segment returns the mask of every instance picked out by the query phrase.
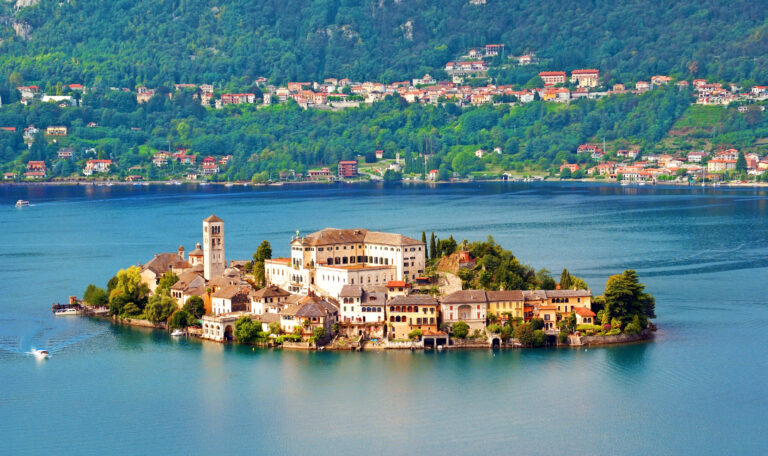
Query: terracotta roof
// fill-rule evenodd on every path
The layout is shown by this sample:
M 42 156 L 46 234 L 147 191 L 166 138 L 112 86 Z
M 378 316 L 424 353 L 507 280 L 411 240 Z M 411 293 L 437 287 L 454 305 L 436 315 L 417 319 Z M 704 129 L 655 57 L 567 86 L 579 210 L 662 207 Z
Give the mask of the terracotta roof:
M 250 293 L 251 297 L 258 299 L 269 297 L 286 297 L 291 295 L 291 293 L 278 287 L 274 285 L 270 285 L 258 290 Z
M 527 301 L 543 300 L 547 297 L 544 290 L 523 290 L 524 299 Z
M 281 316 L 277 313 L 266 312 L 268 313 L 253 315 L 252 319 L 261 321 L 263 323 L 267 323 L 267 324 L 275 322 L 279 322 Z
M 299 240 L 302 245 L 313 246 L 319 246 L 331 244 L 372 243 L 370 244 L 401 245 L 424 245 L 420 241 L 400 234 L 387 233 L 370 231 L 363 229 L 345 229 L 325 228 L 325 229 L 312 233 Z
M 407 285 L 405 281 L 388 281 L 386 286 L 391 288 L 392 287 L 406 287 Z
M 524 296 L 522 290 L 503 290 L 499 291 L 487 291 L 487 295 L 488 301 L 520 301 L 524 299 Z
M 485 290 L 461 290 L 450 294 L 441 298 L 441 303 L 487 303 L 487 298 Z
M 551 305 L 543 305 L 545 306 L 540 306 L 537 308 L 541 311 L 555 311 L 557 310 L 557 306 Z
M 576 307 L 572 310 L 581 317 L 594 317 L 597 315 L 593 311 L 584 307 Z
M 362 297 L 363 291 L 360 285 L 344 285 L 341 290 L 339 296 L 342 297 Z
M 224 287 L 214 293 L 213 293 L 212 297 L 218 298 L 231 299 L 238 295 L 244 294 L 248 294 L 250 290 L 250 286 L 234 285 L 230 285 L 225 287 Z
M 325 317 L 338 312 L 338 308 L 329 302 L 317 296 L 306 296 L 301 299 L 298 305 L 299 307 L 295 313 L 296 317 Z
M 162 274 L 171 269 L 171 266 L 182 267 L 189 267 L 189 264 L 179 256 L 177 252 L 168 252 L 157 254 L 143 266 L 142 270 L 150 270 L 156 274 Z M 183 266 L 185 262 L 187 266 Z
M 223 222 L 223 220 L 215 215 L 211 214 L 208 218 L 204 219 L 204 222 Z
M 179 280 L 175 284 L 171 286 L 171 289 L 176 290 L 182 291 L 188 288 L 191 283 L 197 279 L 202 279 L 203 285 L 205 282 L 200 275 L 193 272 L 188 272 L 183 273 L 179 275 Z
M 546 290 L 545 292 L 547 298 L 562 297 L 591 297 L 592 295 L 589 290 Z

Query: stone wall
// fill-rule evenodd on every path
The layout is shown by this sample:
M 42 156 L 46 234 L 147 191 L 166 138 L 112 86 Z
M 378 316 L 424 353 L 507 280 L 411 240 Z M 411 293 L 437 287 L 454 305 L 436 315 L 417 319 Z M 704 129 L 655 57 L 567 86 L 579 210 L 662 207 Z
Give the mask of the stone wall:
M 570 345 L 594 345 L 617 344 L 635 342 L 649 339 L 653 336 L 652 331 L 645 329 L 642 333 L 634 335 L 624 334 L 609 336 L 570 336 Z

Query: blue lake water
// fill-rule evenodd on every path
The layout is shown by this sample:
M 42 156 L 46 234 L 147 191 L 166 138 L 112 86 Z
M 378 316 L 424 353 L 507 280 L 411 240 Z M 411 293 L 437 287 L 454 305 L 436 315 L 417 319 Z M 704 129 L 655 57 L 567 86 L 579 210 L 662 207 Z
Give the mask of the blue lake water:
M 170 186 L 86 187 L 0 186 L 0 454 L 386 454 L 487 453 L 532 454 L 768 454 L 768 192 L 764 189 L 719 189 L 550 184 L 469 184 L 434 186 L 306 186 L 259 188 Z M 226 221 L 227 259 L 249 258 L 261 240 L 269 239 L 276 255 L 287 255 L 289 238 L 298 230 L 306 233 L 326 227 L 362 227 L 419 236 L 422 230 L 458 240 L 492 237 L 526 263 L 550 269 L 557 276 L 563 267 L 584 278 L 599 295 L 609 275 L 633 267 L 656 298 L 660 332 L 653 343 L 601 348 L 423 353 L 301 353 L 262 350 L 190 340 L 173 340 L 163 333 L 71 317 L 52 317 L 49 306 L 71 294 L 81 295 L 88 282 L 104 285 L 117 269 L 150 259 L 155 252 L 174 251 L 182 243 L 189 251 L 201 238 L 201 220 L 214 212 Z M 48 348 L 53 357 L 42 363 L 25 353 L 34 348 Z M 32 207 L 17 210 L 12 204 L 19 198 L 31 200 Z

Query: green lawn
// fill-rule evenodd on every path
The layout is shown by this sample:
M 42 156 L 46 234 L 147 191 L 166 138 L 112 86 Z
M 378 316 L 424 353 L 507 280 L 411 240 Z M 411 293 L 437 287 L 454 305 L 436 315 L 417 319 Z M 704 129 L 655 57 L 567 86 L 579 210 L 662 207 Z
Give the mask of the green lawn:
M 688 108 L 680 119 L 674 124 L 673 129 L 688 128 L 709 128 L 714 127 L 717 123 L 721 121 L 725 113 L 726 108 L 721 106 L 692 105 Z

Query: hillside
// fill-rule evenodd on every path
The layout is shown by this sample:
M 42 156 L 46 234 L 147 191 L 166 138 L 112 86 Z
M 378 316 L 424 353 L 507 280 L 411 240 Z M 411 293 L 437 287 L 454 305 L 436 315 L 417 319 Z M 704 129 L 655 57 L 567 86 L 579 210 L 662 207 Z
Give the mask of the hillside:
M 580 67 L 599 67 L 609 82 L 629 82 L 658 74 L 688 77 L 692 76 L 746 84 L 768 80 L 768 10 L 745 0 L 722 2 L 718 0 L 657 2 L 650 0 L 631 0 L 618 4 L 600 1 L 573 2 L 532 0 L 513 2 L 491 0 L 476 6 L 468 0 L 410 1 L 298 0 L 86 0 L 19 0 L 15 2 L 0 1 L 0 81 L 23 82 L 79 82 L 91 85 L 99 82 L 133 88 L 137 83 L 153 86 L 176 82 L 221 83 L 264 75 L 276 83 L 291 80 L 320 80 L 328 76 L 389 82 L 431 73 L 439 75 L 445 63 L 473 46 L 503 42 L 509 56 L 533 50 L 550 68 L 568 70 Z

